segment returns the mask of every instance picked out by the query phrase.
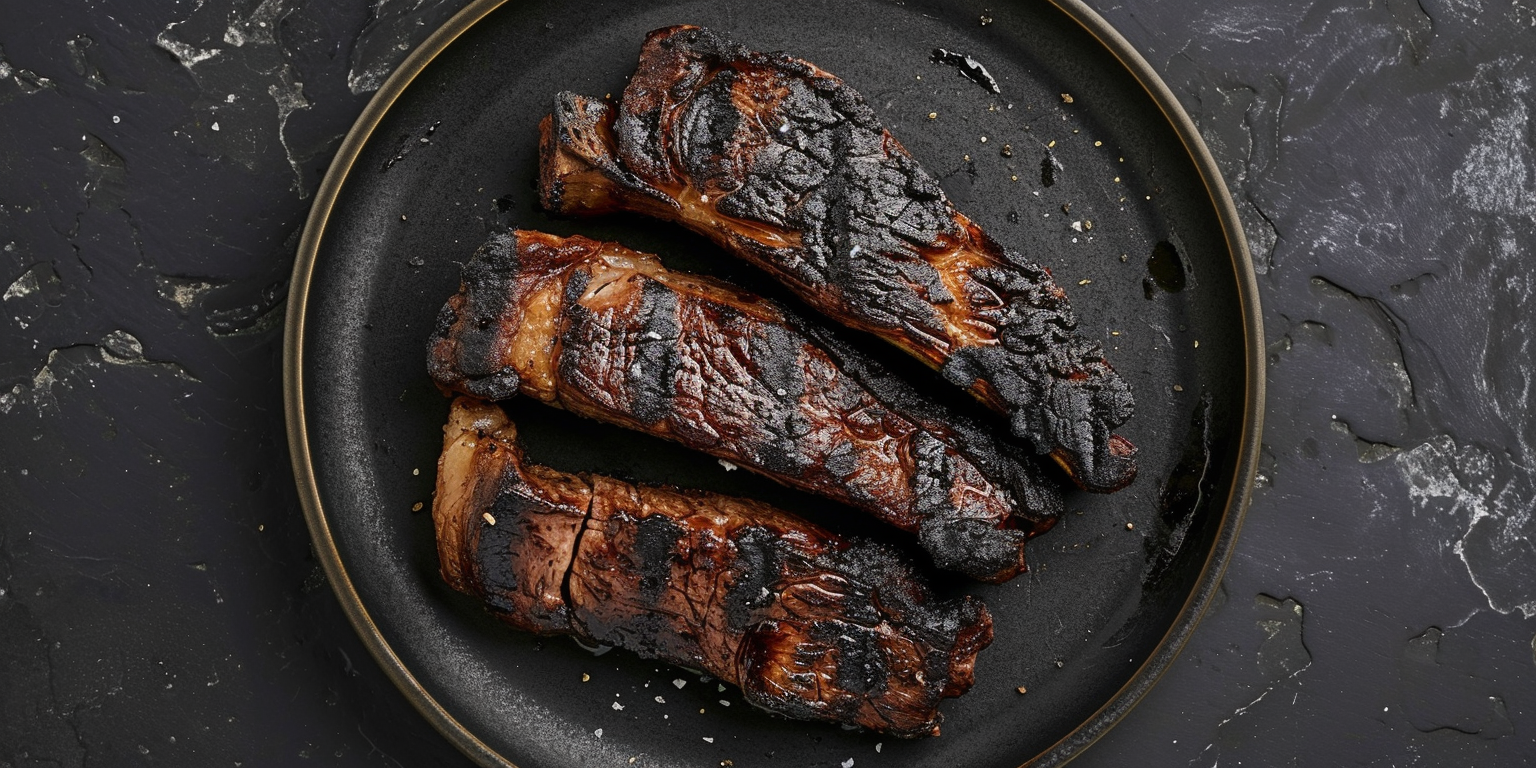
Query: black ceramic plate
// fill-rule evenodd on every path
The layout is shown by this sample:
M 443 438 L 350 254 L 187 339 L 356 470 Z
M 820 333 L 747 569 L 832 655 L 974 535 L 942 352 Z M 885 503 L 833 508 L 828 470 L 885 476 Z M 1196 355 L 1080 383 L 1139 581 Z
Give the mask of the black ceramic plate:
M 344 606 L 379 661 L 429 720 L 484 765 L 552 766 L 929 766 L 986 768 L 1063 762 L 1095 740 L 1151 686 L 1191 632 L 1221 574 L 1246 502 L 1260 426 L 1262 364 L 1252 271 L 1225 187 L 1188 119 L 1140 58 L 1092 12 L 1070 0 L 999 5 L 851 0 L 838 2 L 502 3 L 475 2 L 418 50 L 379 93 L 343 146 L 318 197 L 295 269 L 288 320 L 287 402 L 295 468 L 319 554 Z M 618 650 L 598 656 L 564 638 L 542 639 L 511 631 L 439 580 L 429 510 L 446 403 L 424 372 L 425 342 L 434 314 L 459 283 L 459 266 L 488 233 L 510 226 L 612 239 L 659 255 L 674 268 L 712 273 L 779 297 L 783 292 L 680 228 L 628 216 L 572 222 L 539 211 L 535 193 L 537 124 L 562 88 L 600 96 L 621 91 L 646 31 L 679 22 L 713 26 L 760 50 L 789 50 L 855 86 L 959 206 L 999 240 L 1048 265 L 1071 296 L 1086 334 L 1103 341 L 1109 358 L 1137 389 L 1138 414 L 1122 431 L 1142 449 L 1139 480 L 1114 496 L 1071 495 L 1063 523 L 1033 545 L 1032 571 L 1008 584 L 990 587 L 934 573 L 940 591 L 980 595 L 996 617 L 996 642 L 979 657 L 975 689 L 944 706 L 943 736 L 913 741 L 778 718 L 746 706 L 736 691 Z M 844 531 L 905 543 L 849 512 L 660 441 L 515 400 L 507 404 L 535 461 L 556 467 L 761 498 Z M 984 66 L 1000 92 L 931 57 L 937 47 L 969 56 Z M 917 383 L 964 406 L 970 400 L 906 364 Z M 862 339 L 873 353 L 891 357 L 881 343 Z

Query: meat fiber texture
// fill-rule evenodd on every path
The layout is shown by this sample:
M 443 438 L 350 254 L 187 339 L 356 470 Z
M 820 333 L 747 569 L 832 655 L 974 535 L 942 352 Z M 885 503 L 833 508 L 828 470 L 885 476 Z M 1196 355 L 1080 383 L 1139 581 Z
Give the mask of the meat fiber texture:
M 938 735 L 941 698 L 959 696 L 972 686 L 975 655 L 992 641 L 991 618 L 984 605 L 972 597 L 937 602 L 912 568 L 884 545 L 847 540 L 762 503 L 701 492 L 638 486 L 602 476 L 572 475 L 526 463 L 515 441 L 516 429 L 497 406 L 459 397 L 446 424 L 433 510 L 442 575 L 452 587 L 482 599 L 492 613 L 517 628 L 544 634 L 567 634 L 708 673 L 741 688 L 750 703 L 792 718 L 853 724 L 905 737 Z
M 626 209 L 684 224 L 773 275 L 813 307 L 844 324 L 878 335 L 922 360 L 1008 418 L 1014 433 L 1061 465 L 1079 486 L 1102 493 L 1125 487 L 1136 475 L 1135 446 L 1112 431 L 1134 413 L 1132 391 L 1104 358 L 1100 345 L 1080 336 L 1067 296 L 1044 268 L 1001 246 L 949 203 L 940 186 L 883 126 L 858 93 L 833 75 L 797 58 L 751 51 L 707 29 L 679 25 L 650 33 L 643 47 L 638 68 L 616 105 L 570 93 L 558 94 L 553 113 L 541 126 L 541 198 L 548 210 L 585 216 Z
M 993 434 L 922 396 L 854 350 L 768 301 L 719 281 L 666 270 L 655 257 L 608 243 L 521 231 L 491 237 L 465 266 L 461 290 L 444 305 L 429 345 L 429 370 L 444 389 L 495 401 L 522 394 L 572 412 L 682 443 L 789 485 L 859 508 L 916 535 L 937 566 L 989 581 L 1003 582 L 1026 569 L 1025 544 L 1059 519 L 1060 491 L 1029 456 L 1020 462 Z

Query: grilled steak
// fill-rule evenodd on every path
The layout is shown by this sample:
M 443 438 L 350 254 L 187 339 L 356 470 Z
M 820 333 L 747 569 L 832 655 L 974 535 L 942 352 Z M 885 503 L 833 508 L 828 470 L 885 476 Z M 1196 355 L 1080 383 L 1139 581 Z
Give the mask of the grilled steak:
M 1033 462 L 1013 459 L 987 432 L 919 395 L 855 351 L 774 304 L 718 281 L 669 271 L 653 256 L 583 238 L 520 231 L 491 238 L 464 268 L 461 290 L 444 306 L 429 346 L 429 371 L 444 389 L 495 400 L 521 393 L 575 413 L 680 442 L 778 481 L 864 509 L 891 524 L 916 534 L 938 566 L 990 581 L 1005 581 L 1025 569 L 1025 541 L 1053 525 L 1061 508 L 1060 493 Z
M 920 167 L 853 89 L 827 72 L 785 54 L 756 53 L 704 28 L 681 26 L 654 31 L 646 39 L 637 70 L 616 106 L 570 93 L 557 95 L 554 113 L 541 124 L 541 198 L 550 211 L 582 215 L 628 209 L 681 223 L 772 274 L 817 309 L 840 322 L 878 335 L 926 362 L 1000 412 L 1009 414 L 1013 432 L 1056 460 L 1080 486 L 1102 492 L 1117 490 L 1134 479 L 1136 449 L 1113 431 L 1134 412 L 1131 390 L 1104 359 L 1101 347 L 1079 335 L 1069 302 L 1046 269 L 1001 246 L 949 203 L 936 180 Z
M 482 599 L 493 614 L 520 629 L 546 634 L 567 634 L 695 669 L 741 687 L 748 702 L 793 718 L 848 723 L 907 737 L 939 734 L 939 699 L 961 695 L 972 685 L 975 656 L 992 638 L 990 614 L 975 598 L 936 602 L 915 572 L 890 549 L 868 542 L 851 542 L 765 504 L 706 493 L 633 485 L 601 476 L 574 476 L 526 463 L 515 443 L 515 428 L 498 407 L 459 397 L 446 424 L 433 513 L 443 578 L 454 588 Z

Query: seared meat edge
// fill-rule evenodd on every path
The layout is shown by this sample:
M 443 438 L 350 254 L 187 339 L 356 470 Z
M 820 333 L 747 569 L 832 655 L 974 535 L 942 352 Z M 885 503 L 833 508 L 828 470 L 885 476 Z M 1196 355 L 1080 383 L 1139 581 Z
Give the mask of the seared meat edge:
M 991 641 L 991 616 L 974 597 L 937 602 L 914 570 L 884 545 L 846 540 L 768 505 L 701 492 L 632 485 L 603 476 L 571 475 L 526 463 L 515 442 L 516 430 L 497 406 L 459 397 L 445 427 L 433 513 L 443 578 L 454 588 L 482 599 L 492 614 L 520 629 L 624 647 L 646 657 L 701 670 L 740 687 L 750 703 L 792 718 L 850 723 L 910 738 L 939 733 L 938 700 L 963 694 L 973 684 L 975 656 Z
M 520 392 L 556 407 L 682 443 L 782 482 L 862 509 L 897 527 L 916 533 L 939 566 L 990 581 L 1004 581 L 1025 570 L 1025 542 L 1054 524 L 1061 510 L 1060 492 L 1031 460 L 1019 461 L 987 431 L 923 396 L 849 345 L 769 302 L 715 280 L 668 271 L 653 257 L 607 243 L 521 231 L 491 237 L 465 266 L 462 289 L 445 304 L 429 345 L 429 371 L 445 390 L 502 400 Z
M 1046 269 L 999 245 L 950 204 L 939 185 L 885 129 L 857 92 L 829 73 L 785 54 L 753 52 L 707 29 L 679 25 L 649 34 L 637 70 L 616 106 L 568 92 L 557 96 L 552 114 L 541 124 L 541 200 L 550 211 L 583 216 L 628 209 L 685 225 L 773 275 L 817 309 L 844 324 L 876 334 L 924 361 L 1010 419 L 1014 432 L 1057 461 L 1080 486 L 1103 493 L 1124 487 L 1135 477 L 1135 447 L 1113 431 L 1134 412 L 1130 388 L 1104 359 L 1101 347 L 1082 337 L 1065 294 Z

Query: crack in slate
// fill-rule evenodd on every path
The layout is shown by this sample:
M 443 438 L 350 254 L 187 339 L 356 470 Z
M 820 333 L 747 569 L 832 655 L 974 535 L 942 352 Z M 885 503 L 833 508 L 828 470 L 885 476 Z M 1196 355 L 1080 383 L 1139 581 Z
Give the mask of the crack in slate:
M 0 415 L 10 414 L 19 405 L 33 406 L 40 415 L 50 406 L 58 405 L 52 393 L 56 386 L 68 380 L 70 374 L 87 369 L 109 365 L 163 371 L 187 382 L 200 383 L 199 379 L 178 363 L 148 359 L 144 356 L 142 342 L 124 330 L 114 330 L 106 335 L 98 344 L 80 344 L 50 349 L 43 365 L 26 381 L 14 384 L 10 390 L 0 395 Z
M 1272 680 L 1279 681 L 1294 677 L 1312 665 L 1313 658 L 1304 641 L 1304 606 L 1291 597 L 1280 599 L 1261 593 L 1255 597 L 1255 605 L 1268 616 L 1256 621 L 1257 625 L 1266 635 L 1257 652 L 1258 664 Z
M 1376 298 L 1360 295 L 1320 275 L 1315 275 L 1310 279 L 1314 290 L 1321 295 L 1349 299 L 1362 309 L 1367 315 L 1383 332 L 1396 351 L 1396 359 L 1392 361 L 1393 375 L 1402 390 L 1405 400 L 1401 407 L 1410 410 L 1417 410 L 1419 406 L 1417 389 L 1406 365 L 1407 353 L 1403 339 L 1404 322 L 1390 306 Z
M 1373 464 L 1390 457 L 1401 452 L 1404 448 L 1387 442 L 1376 442 L 1361 437 L 1355 433 L 1347 420 L 1335 417 L 1330 424 L 1331 429 L 1352 439 L 1356 446 L 1358 462 L 1365 464 Z

